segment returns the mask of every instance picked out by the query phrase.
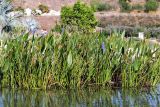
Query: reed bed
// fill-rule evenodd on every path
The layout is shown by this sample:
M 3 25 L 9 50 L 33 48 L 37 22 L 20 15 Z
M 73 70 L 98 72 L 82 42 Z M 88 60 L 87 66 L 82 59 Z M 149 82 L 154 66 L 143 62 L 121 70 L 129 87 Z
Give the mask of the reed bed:
M 109 36 L 102 34 L 94 33 L 96 34 L 81 34 L 75 33 L 69 34 L 65 32 L 59 36 L 55 36 L 52 34 L 47 35 L 49 36 L 36 38 L 35 37 L 29 38 L 29 33 L 22 36 L 19 36 L 14 39 L 10 39 L 3 41 L 3 45 L 1 51 L 0 69 L 1 71 L 1 82 L 3 87 L 22 88 L 33 89 L 35 88 L 46 89 L 54 87 L 73 88 L 81 88 L 89 86 L 114 87 L 122 87 L 126 88 L 131 87 L 143 87 L 154 86 L 160 82 L 160 51 L 158 45 L 151 45 L 144 40 L 142 41 L 136 41 L 131 38 L 129 39 L 123 37 L 124 33 L 115 33 Z

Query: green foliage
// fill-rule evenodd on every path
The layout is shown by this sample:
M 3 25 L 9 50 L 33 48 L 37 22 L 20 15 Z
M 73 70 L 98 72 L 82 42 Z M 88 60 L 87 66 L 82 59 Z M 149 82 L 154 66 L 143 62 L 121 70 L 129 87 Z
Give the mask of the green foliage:
M 134 5 L 132 6 L 132 10 L 136 10 L 143 11 L 144 10 L 144 6 L 139 4 Z
M 151 26 L 146 27 L 148 26 L 145 27 L 141 26 L 130 27 L 126 26 L 108 26 L 104 29 L 105 33 L 106 31 L 108 35 L 109 32 L 114 32 L 115 30 L 118 31 L 122 32 L 125 31 L 125 36 L 128 37 L 137 37 L 138 36 L 138 32 L 144 32 L 145 35 L 147 35 L 147 38 L 151 38 L 149 37 L 155 38 L 159 38 L 160 36 L 160 27 L 155 26 L 149 27 Z
M 91 3 L 91 7 L 96 11 L 108 11 L 112 9 L 112 8 L 109 4 L 102 2 L 96 1 L 92 1 Z
M 148 11 L 156 11 L 158 9 L 159 5 L 159 3 L 155 0 L 148 0 L 145 5 L 145 10 Z
M 125 31 L 121 34 L 116 32 L 109 37 L 101 35 L 96 34 L 87 34 L 83 36 L 73 32 L 72 37 L 65 32 L 60 36 L 56 36 L 51 34 L 46 37 L 34 38 L 28 38 L 28 34 L 12 39 L 3 42 L 3 45 L 0 58 L 0 67 L 3 73 L 2 86 L 9 86 L 13 88 L 40 88 L 45 89 L 57 86 L 75 88 L 85 87 L 89 85 L 108 86 L 131 87 L 153 86 L 160 82 L 159 77 L 160 79 L 160 53 L 159 46 L 154 45 L 150 45 L 145 41 L 136 41 L 131 38 L 129 39 L 124 38 Z
M 42 4 L 41 3 L 38 7 L 40 11 L 41 9 L 42 13 L 48 13 L 49 11 L 49 10 L 48 6 Z
M 63 26 L 59 25 L 61 24 L 56 23 L 55 27 L 51 29 L 52 32 L 56 32 L 61 33 Z
M 125 0 L 119 0 L 119 2 L 121 6 L 121 11 L 126 12 L 128 12 L 132 10 L 132 6 Z
M 75 26 L 79 31 L 86 32 L 92 32 L 97 24 L 96 18 L 95 18 L 93 9 L 85 4 L 80 2 L 76 2 L 78 3 L 75 3 L 73 7 L 63 7 L 61 10 L 61 24 L 64 26 L 68 26 L 73 30 L 75 30 Z

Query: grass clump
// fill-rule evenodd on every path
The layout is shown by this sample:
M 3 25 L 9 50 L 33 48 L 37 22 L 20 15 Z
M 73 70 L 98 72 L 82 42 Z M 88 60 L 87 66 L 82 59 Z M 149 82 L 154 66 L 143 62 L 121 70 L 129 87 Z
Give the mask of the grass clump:
M 127 39 L 123 37 L 125 33 L 115 33 L 108 37 L 106 35 L 96 34 L 87 34 L 81 35 L 77 33 L 73 33 L 69 35 L 65 32 L 59 36 L 55 36 L 51 34 L 46 37 L 34 38 L 29 39 L 27 33 L 26 35 L 4 41 L 1 53 L 1 58 L 0 62 L 1 74 L 3 74 L 2 82 L 2 86 L 9 86 L 13 88 L 40 88 L 45 89 L 50 88 L 55 86 L 75 88 L 79 88 L 86 87 L 91 85 L 104 86 L 133 87 L 153 86 L 159 83 L 160 74 L 160 59 L 159 53 L 160 55 L 159 47 L 155 45 L 151 46 L 144 41 L 135 41 L 131 39 Z
M 91 3 L 91 7 L 96 11 L 108 11 L 112 9 L 112 6 L 106 3 L 97 1 L 92 1 Z
M 132 10 L 144 11 L 144 6 L 139 4 L 134 5 L 132 6 Z
M 121 6 L 121 11 L 124 12 L 128 12 L 132 10 L 132 6 L 126 1 L 128 0 L 119 0 L 119 2 Z
M 152 11 L 156 11 L 157 10 L 159 6 L 159 2 L 158 2 L 155 0 L 148 0 L 145 5 L 145 9 L 147 12 Z

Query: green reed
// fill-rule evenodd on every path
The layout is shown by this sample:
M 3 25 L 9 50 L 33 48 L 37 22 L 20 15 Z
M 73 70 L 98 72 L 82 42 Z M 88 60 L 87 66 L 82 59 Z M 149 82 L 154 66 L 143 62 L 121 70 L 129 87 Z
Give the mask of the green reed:
M 4 41 L 3 45 L 1 52 L 1 58 L 0 63 L 1 71 L 3 75 L 2 81 L 2 86 L 9 86 L 13 88 L 37 88 L 46 89 L 54 87 L 60 87 L 81 88 L 89 86 L 99 86 L 106 87 L 104 86 L 131 87 L 150 86 L 154 86 L 159 82 L 160 72 L 160 55 L 159 46 L 155 45 L 151 45 L 145 41 L 136 41 L 132 39 L 127 39 L 123 37 L 124 34 L 115 33 L 110 36 L 98 34 L 81 34 L 75 33 L 69 34 L 65 32 L 63 35 L 57 36 L 50 34 L 45 37 L 33 38 L 35 37 L 29 38 L 28 34 Z

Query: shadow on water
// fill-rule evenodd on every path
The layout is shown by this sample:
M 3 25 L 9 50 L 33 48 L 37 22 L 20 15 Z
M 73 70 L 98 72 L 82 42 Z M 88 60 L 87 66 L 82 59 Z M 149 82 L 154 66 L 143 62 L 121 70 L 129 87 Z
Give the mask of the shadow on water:
M 115 90 L 108 89 L 102 90 L 89 90 L 91 89 L 76 91 L 78 90 L 69 90 L 71 91 L 63 90 L 54 90 L 50 91 L 32 90 L 33 91 L 19 90 L 1 89 L 0 94 L 0 107 L 156 107 L 160 106 L 160 84 L 158 87 L 148 90 L 136 90 L 132 89 L 128 90 L 115 89 Z

